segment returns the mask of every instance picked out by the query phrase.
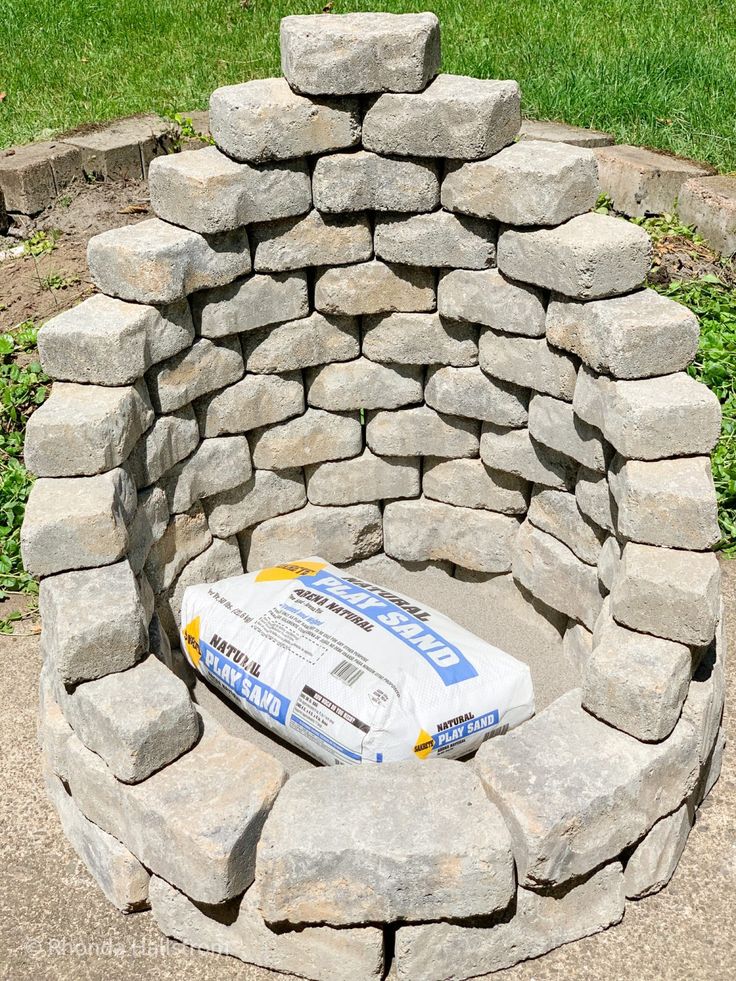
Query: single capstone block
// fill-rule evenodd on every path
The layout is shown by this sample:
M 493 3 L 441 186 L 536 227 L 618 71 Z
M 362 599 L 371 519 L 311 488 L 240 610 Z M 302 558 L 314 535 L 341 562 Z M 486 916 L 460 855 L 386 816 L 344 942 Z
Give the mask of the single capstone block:
M 96 476 L 52 479 L 43 477 L 34 483 L 27 503 L 21 534 L 21 548 L 24 566 L 31 574 L 40 577 L 68 570 L 110 565 L 124 555 L 128 545 L 127 526 L 133 518 L 137 502 L 135 487 L 129 475 L 119 468 Z
M 226 286 L 200 292 L 192 297 L 192 312 L 200 335 L 209 338 L 218 338 L 304 317 L 309 313 L 307 275 L 305 271 L 288 271 L 283 273 L 255 274 Z
M 500 573 L 508 572 L 511 568 L 513 544 L 519 530 L 519 518 L 486 510 L 457 507 L 449 504 L 428 500 L 390 502 L 384 509 L 384 547 L 386 554 L 401 561 L 417 561 L 446 560 L 464 568 L 481 572 Z
M 68 572 L 44 579 L 39 589 L 39 604 L 44 626 L 44 640 L 48 657 L 60 682 L 70 686 L 129 668 L 139 660 L 145 651 L 148 638 L 148 624 L 136 579 L 127 560 L 103 568 Z
M 373 243 L 370 223 L 366 215 L 336 216 L 324 216 L 314 208 L 303 217 L 285 219 L 260 225 L 252 230 L 255 244 L 254 265 L 255 272 L 278 272 L 312 266 L 346 265 L 370 260 L 373 255 Z
M 157 218 L 103 232 L 89 239 L 87 258 L 91 278 L 100 291 L 114 297 L 141 303 L 165 304 L 180 299 L 192 291 L 225 284 L 251 271 L 251 261 L 247 232 L 243 228 L 207 238 L 195 232 L 172 225 Z
M 213 534 L 224 539 L 270 518 L 302 508 L 307 500 L 304 483 L 304 476 L 301 468 L 288 468 L 280 470 L 255 470 L 250 479 L 231 490 L 210 496 L 205 500 L 208 522 Z
M 478 367 L 459 368 L 447 366 L 429 370 L 425 390 L 425 402 L 439 412 L 489 421 L 501 426 L 518 427 L 525 425 L 528 417 L 528 391 L 490 377 Z
M 442 205 L 449 210 L 518 226 L 558 225 L 591 209 L 595 204 L 599 191 L 595 156 L 591 150 L 558 143 L 523 141 L 508 147 L 486 160 L 452 165 L 442 185 Z
M 428 214 L 418 214 L 407 216 L 377 216 L 375 226 L 375 255 L 385 261 L 420 266 L 452 268 L 484 269 L 494 264 L 495 258 L 496 226 L 475 218 L 459 217 L 441 209 Z
M 324 213 L 336 213 L 366 211 L 415 212 L 432 211 L 440 202 L 440 188 L 436 164 L 430 161 L 389 158 L 363 150 L 351 153 L 341 153 L 321 157 L 317 160 L 312 177 L 312 190 L 315 208 Z
M 305 554 L 324 555 L 334 562 L 347 563 L 374 555 L 381 550 L 383 542 L 382 518 L 379 506 L 374 503 L 343 507 L 319 507 L 310 503 L 300 510 L 264 521 L 255 528 L 251 534 L 248 558 L 248 571 L 256 570 L 294 559 L 294 556 Z
M 661 548 L 629 542 L 623 549 L 622 559 L 611 592 L 611 612 L 616 621 L 624 626 L 688 645 L 703 646 L 713 640 L 719 613 L 720 568 L 715 554 Z
M 490 329 L 481 330 L 479 345 L 479 362 L 482 369 L 494 377 L 570 402 L 573 398 L 577 377 L 576 363 L 571 357 L 552 348 L 543 337 L 530 337 L 502 334 Z
M 152 207 L 156 215 L 164 220 L 204 234 L 229 231 L 254 222 L 270 221 L 304 213 L 311 207 L 311 189 L 308 169 L 304 161 L 270 164 L 259 167 L 233 161 L 213 146 L 155 158 L 150 165 L 149 184 Z
M 441 364 L 457 367 L 473 366 L 478 364 L 477 328 L 465 322 L 453 323 L 434 313 L 394 313 L 381 316 L 368 316 L 363 321 L 363 355 L 373 360 L 386 363 L 424 365 Z
M 145 384 L 141 380 L 133 387 L 108 387 L 62 383 L 55 384 L 47 401 L 38 408 L 28 420 L 24 453 L 26 466 L 37 476 L 49 477 L 93 475 L 117 467 L 126 460 L 139 437 L 148 429 L 154 418 Z
M 382 94 L 367 112 L 363 122 L 363 144 L 366 149 L 390 155 L 429 157 L 445 157 L 462 160 L 474 160 L 490 156 L 512 142 L 520 127 L 520 91 L 516 82 L 476 79 L 464 76 L 441 74 L 420 94 Z
M 583 302 L 567 299 L 555 299 L 549 304 L 547 320 L 547 339 L 554 346 L 575 354 L 595 371 L 623 379 L 633 379 L 667 374 L 682 370 L 693 360 L 698 346 L 700 330 L 697 317 L 686 307 L 648 288 L 620 297 Z
M 614 209 L 622 214 L 641 217 L 652 214 L 670 214 L 676 211 L 679 195 L 684 183 L 690 179 L 707 176 L 714 172 L 712 167 L 638 146 L 616 145 L 596 149 L 595 154 L 597 160 L 602 192 L 609 198 Z
M 459 321 L 466 321 L 491 327 L 498 331 L 532 337 L 543 337 L 545 333 L 546 301 L 544 293 L 536 288 L 507 280 L 497 269 L 475 270 L 456 269 L 441 273 L 438 288 L 438 310 L 441 315 Z
M 344 411 L 360 409 L 393 409 L 423 401 L 423 371 L 417 366 L 387 366 L 362 357 L 350 362 L 327 364 L 319 368 L 309 369 L 306 374 L 307 400 L 310 405 L 334 411 Z
M 612 217 L 589 212 L 574 218 L 557 228 L 525 230 L 505 229 L 498 239 L 498 268 L 507 277 L 551 289 L 566 296 L 579 299 L 593 299 L 627 293 L 641 285 L 648 272 L 652 246 L 648 235 L 642 228 Z
M 413 760 L 388 767 L 329 767 L 294 775 L 280 795 L 265 827 L 259 847 L 256 876 L 262 914 L 268 924 L 330 923 L 337 925 L 450 918 L 459 919 L 491 913 L 508 905 L 515 890 L 510 836 L 498 809 L 488 800 L 478 777 L 464 764 L 448 760 L 436 760 L 419 766 Z M 374 817 L 389 807 L 392 812 L 392 834 L 389 842 Z M 439 784 L 457 806 L 449 813 L 436 789 Z M 298 839 L 286 832 L 297 820 L 304 830 Z M 417 831 L 416 814 L 424 814 L 427 832 Z M 402 792 L 396 795 L 397 778 Z
M 435 276 L 432 270 L 419 267 L 386 264 L 377 259 L 340 268 L 328 269 L 317 273 L 315 285 L 315 308 L 327 314 L 340 314 L 354 316 L 371 315 L 404 311 L 432 311 L 436 305 Z
M 285 78 L 257 80 L 219 88 L 210 97 L 210 129 L 217 147 L 234 160 L 256 163 L 294 158 L 352 147 L 359 142 L 361 130 L 358 100 L 314 101 L 293 92 Z
M 379 411 L 370 416 L 366 430 L 366 441 L 372 451 L 381 455 L 412 455 L 446 457 L 471 457 L 477 455 L 479 446 L 478 434 L 479 422 L 459 417 L 442 415 L 426 405 L 414 408 L 404 409 L 393 412 Z
M 489 468 L 480 459 L 436 459 L 429 457 L 424 460 L 422 480 L 422 490 L 425 497 L 460 507 L 485 509 L 506 514 L 525 514 L 527 507 L 528 493 L 526 481 L 509 473 Z
M 357 321 L 351 317 L 321 314 L 315 311 L 309 316 L 258 331 L 249 332 L 241 339 L 246 369 L 251 373 L 278 373 L 289 372 L 327 363 L 348 361 L 358 356 L 360 347 Z
M 253 463 L 256 468 L 277 470 L 355 456 L 363 450 L 362 427 L 357 413 L 334 413 L 310 407 L 303 415 L 285 422 L 253 431 L 251 441 Z M 318 554 L 320 550 L 311 550 Z
M 198 401 L 196 411 L 202 437 L 209 437 L 246 432 L 250 430 L 282 421 L 302 413 L 305 407 L 304 389 L 300 372 L 288 372 L 283 374 L 264 375 L 248 374 L 240 381 Z
M 419 461 L 417 457 L 399 456 L 379 457 L 366 448 L 360 456 L 347 460 L 323 463 L 307 468 L 307 491 L 310 502 L 319 505 L 347 505 L 389 499 L 419 496 L 421 481 Z

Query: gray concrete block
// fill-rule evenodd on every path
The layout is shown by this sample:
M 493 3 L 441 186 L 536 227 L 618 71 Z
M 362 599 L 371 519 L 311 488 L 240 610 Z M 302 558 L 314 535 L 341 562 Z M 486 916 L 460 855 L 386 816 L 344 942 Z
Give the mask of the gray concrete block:
M 679 807 L 696 783 L 698 768 L 693 725 L 682 719 L 669 738 L 657 744 L 645 744 L 602 723 L 581 708 L 579 691 L 570 691 L 531 720 L 499 739 L 485 741 L 477 753 L 475 767 L 493 801 L 499 804 L 511 830 L 520 886 L 537 888 L 558 885 L 576 879 L 619 855 L 623 849 L 636 842 L 662 817 Z
M 322 463 L 307 468 L 307 493 L 310 503 L 318 505 L 345 505 L 408 497 L 418 497 L 421 485 L 420 462 L 417 457 L 399 456 L 379 457 L 366 448 L 362 454 L 349 460 Z
M 311 95 L 353 95 L 386 92 L 420 92 L 438 72 L 440 64 L 440 24 L 435 14 L 348 13 L 339 15 L 287 16 L 281 20 L 280 32 L 282 73 L 295 91 Z
M 574 126 L 559 121 L 522 119 L 519 135 L 519 141 L 529 140 L 567 143 L 574 146 L 591 147 L 614 145 L 615 140 L 610 134 L 590 128 Z
M 276 220 L 304 213 L 311 208 L 311 188 L 309 172 L 304 161 L 269 164 L 257 166 L 233 161 L 212 145 L 201 149 L 186 151 L 158 158 L 152 162 L 149 175 L 149 187 L 152 209 L 158 217 L 173 224 L 205 234 L 229 231 L 251 223 Z
M 69 136 L 66 140 L 81 151 L 82 165 L 85 174 L 96 179 L 105 178 L 112 180 L 139 180 L 146 177 L 151 160 L 159 154 L 172 152 L 175 139 L 175 124 L 154 114 L 116 120 L 81 134 Z
M 304 317 L 309 314 L 307 275 L 305 271 L 289 271 L 284 273 L 256 274 L 228 285 L 194 294 L 191 300 L 193 317 L 199 333 L 202 337 L 217 338 Z
M 719 176 L 693 178 L 682 184 L 678 201 L 678 210 L 683 223 L 694 227 L 710 247 L 729 258 L 736 252 L 736 180 L 731 176 Z
M 380 96 L 368 111 L 363 122 L 363 144 L 366 149 L 390 155 L 429 157 L 444 157 L 472 160 L 491 156 L 514 139 L 520 124 L 520 92 L 516 82 L 488 80 L 443 74 L 438 76 L 421 94 L 385 94 Z
M 547 320 L 547 339 L 553 345 L 576 354 L 593 370 L 620 378 L 629 379 L 668 374 L 685 368 L 695 357 L 699 340 L 699 325 L 697 317 L 686 307 L 648 288 L 624 296 L 582 303 L 568 299 L 552 300 L 549 306 Z
M 289 421 L 253 431 L 251 435 L 251 447 L 254 466 L 259 469 L 279 470 L 332 460 L 342 459 L 358 455 L 363 449 L 362 427 L 357 413 L 334 413 L 310 407 L 303 415 Z
M 130 457 L 126 468 L 130 473 L 139 488 L 152 485 L 179 462 L 189 456 L 196 448 L 199 442 L 199 428 L 191 405 L 187 405 L 170 415 L 159 415 L 152 427 L 139 442 Z
M 170 586 L 188 562 L 207 548 L 213 539 L 201 504 L 197 503 L 186 513 L 173 515 L 161 537 L 153 543 L 145 563 L 145 572 L 155 592 L 158 593 Z
M 480 454 L 482 461 L 489 467 L 499 471 L 503 471 L 527 481 L 558 489 L 565 489 L 574 482 L 574 467 L 569 460 L 537 443 L 531 438 L 528 428 L 509 429 L 489 423 L 484 423 L 481 431 Z
M 477 328 L 468 323 L 447 321 L 436 313 L 394 313 L 384 315 L 366 317 L 363 322 L 362 352 L 365 356 L 375 361 L 397 364 L 429 365 L 434 364 L 461 367 L 478 365 Z
M 414 760 L 383 767 L 327 767 L 294 775 L 280 795 L 265 825 L 258 851 L 256 877 L 262 914 L 268 924 L 328 923 L 340 926 L 376 922 L 408 922 L 443 918 L 464 919 L 506 908 L 515 893 L 510 835 L 497 808 L 487 800 L 480 780 L 468 767 L 455 761 L 437 760 L 418 766 Z M 389 840 L 375 815 L 390 808 L 392 815 L 392 832 Z M 433 833 L 429 837 L 417 834 L 416 816 L 421 811 Z M 297 840 L 288 831 L 297 821 L 303 830 Z M 444 805 L 444 793 L 456 803 L 450 812 Z M 435 791 L 440 783 L 445 791 L 441 797 Z M 397 780 L 402 792 L 396 795 Z
M 610 592 L 618 572 L 618 568 L 621 558 L 622 546 L 617 537 L 613 535 L 609 535 L 606 539 L 600 552 L 597 564 L 599 580 L 606 591 Z
M 232 489 L 250 478 L 252 469 L 248 440 L 244 435 L 204 438 L 191 456 L 175 466 L 164 478 L 163 484 L 170 512 L 176 514 L 189 511 L 194 503 L 210 495 Z
M 343 363 L 334 363 L 315 368 L 307 369 L 305 380 L 309 405 L 334 411 L 392 409 L 421 402 L 423 397 L 423 372 L 419 366 L 388 366 L 363 358 Z
M 479 347 L 479 362 L 482 369 L 494 377 L 567 401 L 572 401 L 577 377 L 576 363 L 571 357 L 552 348 L 543 337 L 538 338 L 503 334 L 485 328 L 480 334 Z
M 244 365 L 240 345 L 237 338 L 225 338 L 218 345 L 205 338 L 200 338 L 191 348 L 149 370 L 146 379 L 151 400 L 157 413 L 172 413 L 203 395 L 238 381 L 244 375 Z
M 458 216 L 442 209 L 426 214 L 416 214 L 405 217 L 392 215 L 376 217 L 374 236 L 376 256 L 384 261 L 411 265 L 450 268 L 486 269 L 494 264 L 497 229 L 494 224 L 475 218 Z
M 442 185 L 442 205 L 449 210 L 517 226 L 558 225 L 577 215 L 587 212 L 595 205 L 599 192 L 595 156 L 591 150 L 560 143 L 521 141 L 502 150 L 487 160 L 451 165 Z
M 489 421 L 501 426 L 517 427 L 526 425 L 528 417 L 529 394 L 526 390 L 490 377 L 478 367 L 459 368 L 446 366 L 428 370 L 425 391 L 425 400 L 429 406 L 440 412 Z
M 79 149 L 65 142 L 47 141 L 10 148 L 0 153 L 0 191 L 4 195 L 6 211 L 30 215 L 38 214 L 52 203 L 61 189 L 75 179 L 82 177 L 81 156 Z
M 205 507 L 210 528 L 214 534 L 221 538 L 229 537 L 270 518 L 302 508 L 307 500 L 304 483 L 304 475 L 300 468 L 277 470 L 255 470 L 249 480 L 231 490 L 213 495 L 205 499 Z
M 624 882 L 627 899 L 640 899 L 658 892 L 667 885 L 676 869 L 685 847 L 694 820 L 687 805 L 683 805 L 675 812 L 659 821 L 636 847 L 626 864 Z
M 308 504 L 300 510 L 264 521 L 255 527 L 250 537 L 247 568 L 251 571 L 309 555 L 320 555 L 328 562 L 345 563 L 368 557 L 380 551 L 383 543 L 382 520 L 380 509 L 377 504 L 361 504 L 349 507 L 321 507 Z
M 328 269 L 317 273 L 315 284 L 315 308 L 327 314 L 345 314 L 353 316 L 371 315 L 404 311 L 432 311 L 436 305 L 435 278 L 433 270 L 402 265 L 390 265 L 377 260 L 340 268 Z
M 440 414 L 426 405 L 395 411 L 379 411 L 371 414 L 366 427 L 366 441 L 372 451 L 380 455 L 391 456 L 413 455 L 443 457 L 472 457 L 477 455 L 479 447 L 479 423 L 474 420 Z
M 139 492 L 137 510 L 129 528 L 128 560 L 134 573 L 137 575 L 142 571 L 152 546 L 161 538 L 165 531 L 169 520 L 169 512 L 165 493 L 161 487 L 156 485 Z
M 254 373 L 284 373 L 337 361 L 347 361 L 357 357 L 360 349 L 357 320 L 350 317 L 323 314 L 315 311 L 308 316 L 272 327 L 246 333 L 241 340 L 246 369 Z
M 648 273 L 652 246 L 648 235 L 642 228 L 609 216 L 590 213 L 573 218 L 558 228 L 525 230 L 506 229 L 500 234 L 498 244 L 498 266 L 503 275 L 549 289 L 569 297 L 580 299 L 593 299 L 626 293 L 640 286 Z
M 563 643 L 563 656 L 567 663 L 571 665 L 575 672 L 579 684 L 582 684 L 588 662 L 592 653 L 593 641 L 593 634 L 587 627 L 571 619 L 564 634 Z
M 431 211 L 439 205 L 440 191 L 437 167 L 432 161 L 389 158 L 363 150 L 351 153 L 341 153 L 320 157 L 315 164 L 312 180 L 312 190 L 315 208 L 324 213 L 336 213 L 366 211 L 415 212 Z
M 153 218 L 139 223 L 105 231 L 90 239 L 87 250 L 87 260 L 92 280 L 100 291 L 114 297 L 141 303 L 165 304 L 178 300 L 193 291 L 223 285 L 251 271 L 251 260 L 247 232 L 243 229 L 207 237 Z
M 605 533 L 580 513 L 573 493 L 540 487 L 534 488 L 529 508 L 529 520 L 534 526 L 556 538 L 564 544 L 584 563 L 597 566 Z
M 511 474 L 489 468 L 480 459 L 455 459 L 445 460 L 428 457 L 424 462 L 422 481 L 422 490 L 425 497 L 461 507 L 486 509 L 506 514 L 524 514 L 527 508 L 528 488 L 527 482 Z
M 317 101 L 306 98 L 292 91 L 285 78 L 255 80 L 219 88 L 210 97 L 210 129 L 216 145 L 226 154 L 236 160 L 257 163 L 307 156 L 352 147 L 360 141 L 361 130 L 358 100 Z
M 675 212 L 682 185 L 689 179 L 707 176 L 715 172 L 710 166 L 637 146 L 617 145 L 595 149 L 602 192 L 610 199 L 614 209 L 628 216 L 641 216 Z
M 529 430 L 532 437 L 543 445 L 577 461 L 591 471 L 605 473 L 613 451 L 603 440 L 599 431 L 577 417 L 570 403 L 560 399 L 534 394 L 529 405 Z
M 278 272 L 312 266 L 340 266 L 367 261 L 373 258 L 373 241 L 370 223 L 366 215 L 335 216 L 323 215 L 315 209 L 302 217 L 285 219 L 256 226 L 252 231 L 255 246 L 254 255 L 254 271 L 259 272 Z
M 200 431 L 203 438 L 243 432 L 282 421 L 302 413 L 305 407 L 304 388 L 300 372 L 287 372 L 281 375 L 263 375 L 249 374 L 235 384 L 204 397 L 197 402 L 196 411 Z
M 519 518 L 480 509 L 463 508 L 444 503 L 422 499 L 414 501 L 398 501 L 387 504 L 384 510 L 384 547 L 386 554 L 401 561 L 448 561 L 464 568 L 480 572 L 503 573 L 511 570 L 513 544 L 519 530 Z
M 577 503 L 581 513 L 612 534 L 616 534 L 616 524 L 617 518 L 615 502 L 610 492 L 607 474 L 591 471 L 581 465 L 578 471 L 574 489 Z
M 543 337 L 545 333 L 546 299 L 542 291 L 530 286 L 512 282 L 501 275 L 497 269 L 477 270 L 458 270 L 446 271 L 440 274 L 438 289 L 438 310 L 441 315 L 459 321 L 467 321 L 491 327 L 499 331 L 533 337 Z

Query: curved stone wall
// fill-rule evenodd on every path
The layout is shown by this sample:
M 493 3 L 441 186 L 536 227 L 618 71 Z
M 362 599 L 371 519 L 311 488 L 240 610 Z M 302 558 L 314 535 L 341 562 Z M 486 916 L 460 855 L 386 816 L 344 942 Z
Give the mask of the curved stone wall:
M 48 323 L 39 334 L 40 357 L 57 384 L 27 425 L 26 461 L 37 475 L 21 537 L 26 568 L 39 577 L 44 653 L 40 731 L 48 786 L 69 837 L 112 902 L 125 911 L 149 905 L 165 934 L 264 966 L 317 979 L 381 977 L 385 935 L 394 937 L 398 978 L 415 981 L 476 977 L 620 921 L 625 901 L 661 889 L 673 872 L 700 802 L 718 776 L 722 747 L 723 659 L 715 496 L 708 462 L 721 422 L 716 397 L 684 372 L 699 343 L 695 316 L 644 287 L 651 243 L 640 227 L 590 212 L 599 194 L 594 155 L 582 147 L 514 140 L 521 118 L 516 83 L 439 75 L 439 29 L 434 15 L 291 17 L 282 26 L 284 76 L 222 88 L 211 97 L 213 147 L 154 160 L 149 174 L 155 218 L 92 238 L 88 263 L 99 293 Z M 189 697 L 187 666 L 178 650 L 177 615 L 184 587 L 313 553 L 341 565 L 382 553 L 402 563 L 437 563 L 461 580 L 499 584 L 564 629 L 564 649 L 579 666 L 584 683 L 515 731 L 485 743 L 472 764 L 440 761 L 371 768 L 322 768 L 291 775 L 269 750 L 232 736 Z

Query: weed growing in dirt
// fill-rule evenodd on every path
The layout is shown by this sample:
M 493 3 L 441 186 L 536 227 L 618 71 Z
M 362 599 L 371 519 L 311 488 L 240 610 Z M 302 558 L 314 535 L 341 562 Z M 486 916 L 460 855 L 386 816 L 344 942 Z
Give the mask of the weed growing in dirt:
M 40 284 L 43 289 L 55 291 L 62 290 L 80 284 L 80 278 L 76 276 L 64 276 L 59 273 L 51 273 L 41 279 Z
M 36 231 L 28 240 L 23 243 L 24 256 L 37 259 L 50 254 L 56 247 L 60 232 L 56 230 L 44 231 Z

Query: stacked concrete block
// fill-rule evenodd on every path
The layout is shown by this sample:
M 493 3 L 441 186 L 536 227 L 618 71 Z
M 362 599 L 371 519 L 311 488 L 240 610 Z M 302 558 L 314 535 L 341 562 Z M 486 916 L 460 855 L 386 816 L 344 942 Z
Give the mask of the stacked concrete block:
M 213 147 L 153 161 L 150 178 L 155 219 L 92 238 L 88 258 L 98 293 L 41 328 L 42 363 L 58 384 L 29 423 L 25 460 L 37 474 L 21 537 L 26 567 L 39 578 L 45 661 L 41 738 L 54 796 L 69 836 L 112 900 L 125 909 L 144 903 L 148 884 L 155 918 L 168 935 L 273 969 L 334 981 L 382 973 L 382 925 L 392 932 L 400 979 L 465 978 L 506 966 L 617 922 L 625 899 L 659 889 L 677 863 L 690 813 L 720 772 L 723 671 L 715 498 L 708 457 L 719 435 L 716 398 L 685 373 L 698 345 L 698 325 L 690 312 L 644 288 L 651 246 L 643 229 L 590 211 L 599 190 L 595 156 L 588 148 L 552 142 L 515 142 L 520 122 L 517 84 L 439 74 L 439 32 L 434 15 L 328 15 L 284 20 L 281 77 L 228 86 L 212 94 Z M 409 765 L 399 772 L 346 767 L 287 778 L 275 756 L 225 732 L 192 705 L 178 639 L 180 604 L 185 587 L 316 554 L 342 566 L 370 559 L 397 569 L 436 567 L 494 612 L 499 647 L 528 656 L 529 647 L 566 656 L 582 686 L 513 732 L 485 743 L 474 764 Z M 436 809 L 448 795 L 471 817 L 441 831 Z M 364 815 L 379 806 L 394 834 L 390 848 Z M 295 814 L 308 838 L 293 838 Z

